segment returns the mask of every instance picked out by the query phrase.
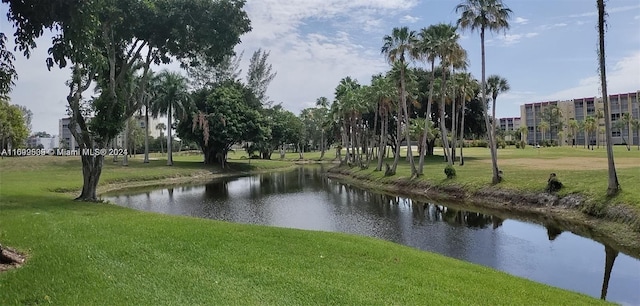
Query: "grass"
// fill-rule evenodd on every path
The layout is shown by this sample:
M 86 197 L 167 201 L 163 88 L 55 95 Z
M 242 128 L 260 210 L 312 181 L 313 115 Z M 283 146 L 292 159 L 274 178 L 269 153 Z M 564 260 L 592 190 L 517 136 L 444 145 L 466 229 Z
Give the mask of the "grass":
M 504 174 L 504 180 L 497 187 L 532 192 L 544 192 L 550 172 L 556 173 L 564 187 L 558 194 L 563 195 L 580 193 L 598 202 L 619 203 L 628 204 L 640 209 L 640 172 L 640 152 L 634 149 L 628 152 L 624 146 L 616 146 L 614 152 L 618 178 L 622 189 L 617 196 L 609 199 L 606 195 L 608 179 L 606 151 L 602 148 L 591 151 L 580 147 L 564 147 L 514 149 L 514 147 L 498 150 L 498 165 Z M 491 162 L 489 150 L 485 148 L 464 148 L 465 166 L 455 165 L 457 175 L 455 179 L 447 180 L 444 171 L 445 163 L 442 155 L 428 157 L 425 162 L 424 175 L 420 180 L 425 180 L 437 185 L 457 184 L 469 190 L 477 190 L 491 185 Z M 409 164 L 402 158 L 395 176 L 385 178 L 383 172 L 374 172 L 375 164 L 370 165 L 369 169 L 351 168 L 354 174 L 365 175 L 374 180 L 388 182 L 411 176 Z M 391 164 L 392 158 L 384 161 Z
M 24 267 L 0 274 L 0 305 L 25 304 L 141 305 L 160 304 L 522 304 L 601 304 L 599 300 L 509 275 L 487 268 L 375 239 L 335 233 L 316 232 L 238 224 L 136 211 L 112 205 L 74 202 L 68 194 L 59 192 L 77 189 L 81 185 L 80 162 L 75 158 L 49 157 L 7 158 L 0 160 L 0 242 L 28 253 L 29 259 Z M 187 176 L 196 173 L 220 173 L 220 169 L 203 167 L 196 156 L 176 156 L 176 167 L 166 167 L 161 159 L 146 165 L 134 158 L 126 168 L 107 161 L 103 174 L 102 184 L 136 180 L 152 180 Z M 286 166 L 287 162 L 239 161 L 231 163 L 232 168 L 244 164 L 248 170 L 271 169 Z

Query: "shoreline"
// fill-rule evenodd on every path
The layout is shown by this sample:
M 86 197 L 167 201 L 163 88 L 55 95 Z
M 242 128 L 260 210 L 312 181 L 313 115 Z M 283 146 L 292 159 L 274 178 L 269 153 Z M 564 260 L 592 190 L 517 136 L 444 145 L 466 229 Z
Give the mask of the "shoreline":
M 457 185 L 445 186 L 436 186 L 424 181 L 415 181 L 404 178 L 393 183 L 386 183 L 372 180 L 365 176 L 357 176 L 339 167 L 328 169 L 327 176 L 345 183 L 361 188 L 401 196 L 416 198 L 427 201 L 445 201 L 452 206 L 471 209 L 496 215 L 509 214 L 513 217 L 546 225 L 559 226 L 578 235 L 592 239 L 602 244 L 606 244 L 630 256 L 640 259 L 640 231 L 634 229 L 632 224 L 610 220 L 587 215 L 579 209 L 588 202 L 583 196 L 573 194 L 562 197 L 547 193 L 529 193 L 492 187 L 486 187 L 474 192 L 469 191 Z M 639 216 L 634 216 L 629 218 L 638 220 Z

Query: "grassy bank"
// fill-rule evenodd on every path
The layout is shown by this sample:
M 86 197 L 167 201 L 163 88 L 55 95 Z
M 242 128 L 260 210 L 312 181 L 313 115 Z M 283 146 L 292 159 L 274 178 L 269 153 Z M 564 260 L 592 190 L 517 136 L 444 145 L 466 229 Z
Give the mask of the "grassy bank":
M 24 267 L 0 274 L 0 304 L 109 304 L 374 304 L 600 304 L 599 300 L 508 275 L 494 270 L 379 240 L 349 235 L 244 225 L 135 211 L 111 205 L 73 202 L 68 191 L 80 188 L 81 180 L 79 159 L 49 157 L 45 158 L 6 158 L 0 161 L 0 242 L 26 252 L 29 258 Z M 145 166 L 138 160 L 131 160 L 129 168 L 107 163 L 103 172 L 102 189 L 108 184 L 204 176 L 220 173 L 220 168 L 204 168 L 194 157 L 177 157 L 176 167 L 166 167 L 161 159 Z M 286 167 L 287 162 L 239 161 L 230 165 L 242 171 Z
M 512 148 L 498 150 L 498 164 L 504 175 L 504 181 L 495 186 L 491 185 L 491 162 L 488 148 L 469 148 L 464 150 L 465 166 L 454 165 L 457 175 L 454 179 L 447 179 L 444 173 L 445 162 L 442 155 L 428 157 L 425 163 L 424 176 L 412 179 L 409 163 L 402 157 L 396 176 L 384 177 L 384 171 L 374 171 L 375 167 L 373 163 L 366 169 L 343 167 L 337 170 L 342 174 L 355 179 L 351 182 L 370 188 L 383 189 L 388 191 L 431 196 L 456 197 L 462 200 L 481 200 L 492 206 L 508 210 L 524 210 L 533 211 L 590 225 L 598 235 L 609 239 L 636 257 L 640 252 L 640 187 L 640 151 L 634 150 L 628 152 L 624 146 L 617 146 L 614 151 L 618 177 L 622 190 L 614 197 L 606 197 L 607 179 L 607 161 L 605 149 L 587 150 L 580 147 L 527 148 L 523 150 Z M 527 199 L 535 201 L 540 194 L 544 194 L 550 173 L 555 173 L 564 186 L 557 194 L 561 198 L 569 196 L 580 199 L 580 205 L 574 209 L 556 209 L 550 210 L 544 205 L 534 205 L 526 207 L 510 205 L 504 206 L 505 201 L 522 202 Z M 391 164 L 393 159 L 389 159 L 384 162 Z M 605 219 L 612 222 L 600 222 Z

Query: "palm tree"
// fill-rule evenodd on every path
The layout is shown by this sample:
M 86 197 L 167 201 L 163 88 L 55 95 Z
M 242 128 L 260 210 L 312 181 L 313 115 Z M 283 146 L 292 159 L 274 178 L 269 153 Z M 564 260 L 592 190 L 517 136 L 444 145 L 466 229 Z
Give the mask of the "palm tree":
M 604 118 L 604 112 L 602 109 L 598 109 L 595 114 L 596 121 L 598 122 L 598 126 L 600 124 L 600 120 Z M 600 137 L 596 137 L 597 148 L 599 149 L 600 141 Z M 599 134 L 604 134 L 604 131 L 600 131 L 600 129 L 598 130 Z
M 415 32 L 410 30 L 406 27 L 396 28 L 392 30 L 392 35 L 386 35 L 383 39 L 384 43 L 381 49 L 381 53 L 385 55 L 388 61 L 392 64 L 398 63 L 400 70 L 400 101 L 398 109 L 398 119 L 402 118 L 403 111 L 408 126 L 409 123 L 409 115 L 406 100 L 407 96 L 405 83 L 406 63 L 407 57 L 412 58 L 418 58 L 417 48 L 416 50 L 417 38 Z M 418 174 L 415 166 L 412 154 L 409 128 L 405 130 L 407 146 L 407 152 L 411 167 L 411 171 L 412 175 Z M 398 142 L 393 165 L 391 170 L 392 174 L 395 174 L 399 157 L 400 146 Z M 398 120 L 399 130 L 402 120 Z M 401 137 L 397 137 L 399 142 Z
M 615 167 L 613 152 L 613 146 L 611 136 L 611 120 L 609 112 L 609 98 L 607 90 L 606 73 L 605 48 L 604 31 L 605 33 L 605 18 L 606 14 L 604 0 L 597 0 L 598 14 L 599 52 L 598 51 L 599 59 L 599 67 L 601 83 L 601 90 L 603 98 L 605 117 L 606 141 L 608 164 L 608 182 L 607 195 L 614 195 L 618 192 L 620 188 Z
M 585 136 L 587 143 L 587 150 L 590 146 L 592 150 L 593 149 L 593 145 L 591 145 L 591 141 L 590 136 L 597 133 L 598 125 L 597 120 L 592 116 L 588 116 L 585 118 L 584 125 Z
M 168 129 L 164 123 L 158 123 L 155 127 L 155 129 L 160 131 L 160 133 L 159 140 L 164 136 L 164 130 Z M 163 148 L 162 141 L 159 141 L 160 142 L 161 150 L 161 154 L 165 153 L 164 152 Z
M 637 143 L 638 149 L 639 151 L 640 149 L 640 120 L 636 119 L 632 119 L 630 123 L 631 127 L 635 132 L 638 139 Z
M 549 130 L 550 126 L 548 122 L 544 121 L 541 121 L 538 125 L 538 129 L 539 129 L 542 135 L 542 140 L 544 143 L 545 139 L 546 131 Z
M 505 78 L 503 78 L 498 75 L 491 75 L 487 80 L 487 89 L 489 94 L 490 92 L 492 99 L 492 121 L 490 133 L 492 138 L 495 139 L 495 127 L 497 123 L 495 114 L 496 110 L 496 100 L 498 95 L 505 92 L 510 90 L 510 86 Z
M 329 102 L 327 98 L 323 96 L 324 97 L 319 97 L 316 101 L 316 102 L 315 106 L 322 110 L 323 114 L 326 114 L 326 112 L 329 106 Z M 325 152 L 325 142 L 324 138 L 325 130 L 324 124 L 321 128 L 321 154 L 320 158 L 321 160 L 324 156 Z
M 351 104 L 355 98 L 353 95 L 355 90 L 360 86 L 357 81 L 348 76 L 341 80 L 335 91 L 335 100 L 332 105 L 334 114 L 342 124 L 342 134 L 343 146 L 346 150 L 345 160 L 340 162 L 342 163 L 346 162 L 350 159 L 355 162 L 355 153 L 354 149 L 350 154 L 349 145 L 355 146 L 353 135 L 354 131 L 354 127 L 352 123 L 352 113 Z
M 394 97 L 396 97 L 394 86 L 389 77 L 382 76 L 373 78 L 370 90 L 370 98 L 376 102 L 376 103 L 381 120 L 380 129 L 380 135 L 378 147 L 378 161 L 376 171 L 381 171 L 387 145 L 388 136 L 387 136 L 389 117 L 393 105 Z
M 520 133 L 520 140 L 521 148 L 524 149 L 525 147 L 528 131 L 528 127 L 524 125 L 521 125 L 518 129 L 517 131 Z
M 485 30 L 496 31 L 505 30 L 509 28 L 508 20 L 512 11 L 504 5 L 501 0 L 465 0 L 454 9 L 462 15 L 458 20 L 457 25 L 463 29 L 470 29 L 471 31 L 479 29 L 481 41 L 482 75 L 481 85 L 482 103 L 487 131 L 491 130 L 486 103 L 486 79 L 485 70 L 486 66 L 485 59 Z M 492 159 L 492 167 L 493 173 L 492 182 L 495 184 L 500 182 L 501 180 L 497 163 L 497 150 L 495 144 L 495 140 L 490 134 L 490 147 Z
M 461 73 L 456 76 L 456 87 L 458 91 L 461 98 L 461 115 L 460 119 L 461 121 L 460 132 L 459 136 L 461 144 L 460 149 L 460 166 L 464 165 L 463 149 L 464 145 L 464 121 L 466 109 L 466 104 L 472 100 L 475 96 L 476 90 L 479 86 L 478 82 L 472 77 L 470 73 Z
M 568 123 L 568 126 L 571 132 L 572 138 L 572 148 L 575 144 L 575 138 L 579 130 L 579 123 L 578 121 L 574 119 L 570 119 Z
M 167 115 L 167 166 L 173 166 L 172 149 L 172 121 L 174 108 L 178 116 L 183 116 L 184 112 L 191 100 L 188 91 L 188 83 L 186 78 L 178 73 L 165 70 L 158 74 L 158 81 L 155 85 L 154 91 L 156 99 L 153 107 L 153 113 L 156 119 L 158 115 Z

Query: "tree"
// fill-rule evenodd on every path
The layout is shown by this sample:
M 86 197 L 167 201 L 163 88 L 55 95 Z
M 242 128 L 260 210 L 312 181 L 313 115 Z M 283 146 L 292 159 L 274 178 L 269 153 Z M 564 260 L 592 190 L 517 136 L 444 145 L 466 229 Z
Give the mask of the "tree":
M 381 119 L 380 122 L 380 134 L 378 146 L 378 151 L 376 171 L 381 171 L 384 157 L 387 149 L 388 139 L 389 118 L 392 113 L 392 111 L 394 100 L 397 96 L 395 87 L 389 77 L 380 75 L 373 78 L 370 87 L 370 98 L 376 102 L 378 113 Z
M 164 70 L 158 74 L 158 79 L 157 84 L 154 84 L 154 100 L 152 111 L 155 118 L 159 115 L 167 115 L 167 166 L 173 166 L 172 149 L 172 128 L 173 130 L 172 120 L 174 116 L 184 118 L 188 115 L 185 112 L 191 102 L 187 86 L 187 79 L 178 73 Z
M 7 99 L 12 86 L 14 85 L 18 75 L 13 64 L 15 57 L 12 52 L 6 49 L 6 44 L 7 36 L 2 32 L 0 32 L 0 99 Z
M 607 195 L 616 195 L 620 188 L 615 167 L 615 163 L 613 153 L 613 147 L 611 133 L 611 120 L 609 112 L 609 98 L 607 90 L 606 71 L 605 46 L 605 37 L 606 13 L 604 0 L 597 0 L 598 14 L 598 23 L 599 45 L 598 51 L 599 61 L 599 67 L 601 86 L 601 90 L 603 98 L 605 118 L 606 140 L 606 144 L 608 164 L 608 182 Z
M 593 149 L 593 145 L 591 143 L 591 139 L 590 139 L 592 135 L 596 135 L 598 127 L 598 124 L 596 120 L 593 116 L 587 116 L 584 121 L 585 141 L 586 143 L 587 141 L 587 148 L 588 150 L 590 146 L 592 150 Z
M 155 127 L 155 129 L 160 131 L 160 135 L 159 137 L 160 141 L 160 145 L 161 153 L 163 154 L 164 152 L 161 138 L 165 137 L 164 136 L 164 130 L 168 129 L 167 128 L 167 126 L 163 123 L 158 123 Z
M 184 111 L 189 116 L 179 117 L 176 125 L 176 129 L 180 138 L 187 141 L 193 141 L 199 145 L 204 155 L 204 164 L 220 164 L 222 168 L 226 167 L 226 160 L 228 152 L 234 144 L 242 142 L 262 143 L 267 141 L 271 133 L 267 121 L 262 115 L 260 111 L 261 104 L 250 89 L 240 82 L 229 81 L 210 88 L 204 88 L 191 93 L 192 104 Z
M 491 75 L 487 80 L 487 89 L 490 94 L 492 98 L 492 114 L 491 119 L 492 117 L 491 133 L 493 138 L 495 139 L 495 128 L 497 123 L 497 119 L 495 115 L 496 109 L 496 100 L 499 94 L 510 90 L 510 86 L 505 78 L 503 78 L 498 75 Z
M 509 28 L 508 20 L 512 11 L 503 4 L 501 0 L 466 0 L 455 7 L 456 13 L 461 13 L 461 17 L 458 20 L 458 26 L 464 29 L 474 30 L 479 29 L 481 41 L 482 77 L 481 83 L 482 105 L 485 116 L 485 123 L 488 132 L 491 129 L 486 104 L 486 93 L 487 95 L 485 70 L 486 66 L 485 55 L 485 30 L 496 31 L 505 30 Z M 490 133 L 489 138 L 492 161 L 492 167 L 493 173 L 492 182 L 495 184 L 500 182 L 501 180 L 497 163 L 497 150 L 495 140 Z
M 539 129 L 542 135 L 542 141 L 545 142 L 545 139 L 546 131 L 548 131 L 550 127 L 550 124 L 546 121 L 541 121 L 538 125 L 538 129 Z
M 41 132 L 37 132 L 32 135 L 33 137 L 44 138 L 51 138 L 52 136 L 48 133 L 45 131 L 39 131 Z
M 640 120 L 638 119 L 632 119 L 630 123 L 632 130 L 636 133 L 636 137 L 637 137 L 639 141 L 637 141 L 638 150 L 640 150 Z
M 125 122 L 142 104 L 141 93 L 145 92 L 144 84 L 132 92 L 124 89 L 130 76 L 141 69 L 143 78 L 148 78 L 150 63 L 167 63 L 173 58 L 179 60 L 192 59 L 201 54 L 210 63 L 218 62 L 226 55 L 233 54 L 233 46 L 240 42 L 239 36 L 250 30 L 248 17 L 242 9 L 244 2 L 235 0 L 201 1 L 180 0 L 170 1 L 153 0 L 145 1 L 126 0 L 118 1 L 31 1 L 26 4 L 22 1 L 2 0 L 10 4 L 8 17 L 16 29 L 14 36 L 18 49 L 27 54 L 35 45 L 34 40 L 43 33 L 43 29 L 58 29 L 59 33 L 54 36 L 47 61 L 48 67 L 72 65 L 72 77 L 68 83 L 69 91 L 67 99 L 71 112 L 70 131 L 78 142 L 80 149 L 105 148 L 121 131 Z M 83 188 L 78 200 L 97 201 L 96 189 L 101 173 L 104 155 L 87 155 L 81 157 L 83 170 Z M 93 118 L 89 123 L 80 110 L 84 93 L 95 81 L 102 89 L 99 96 L 91 101 L 93 112 Z M 127 107 L 135 98 L 136 102 Z
M 392 65 L 398 62 L 400 69 L 400 86 L 399 91 L 400 101 L 398 109 L 398 131 L 401 131 L 402 114 L 404 113 L 405 123 L 409 125 L 409 115 L 406 100 L 407 96 L 405 84 L 406 63 L 407 57 L 414 58 L 418 57 L 416 46 L 417 42 L 417 38 L 415 32 L 410 30 L 406 27 L 396 28 L 392 29 L 392 34 L 383 36 L 383 44 L 381 51 Z M 405 134 L 407 146 L 407 152 L 411 167 L 411 174 L 416 176 L 417 172 L 412 154 L 410 134 L 409 129 L 405 129 Z M 400 145 L 398 143 L 393 165 L 391 170 L 391 174 L 395 174 L 400 154 Z M 400 133 L 398 133 L 398 142 L 400 141 Z
M 315 104 L 318 111 L 318 115 L 322 117 L 321 118 L 322 122 L 320 127 L 321 129 L 321 136 L 320 147 L 321 151 L 320 160 L 324 157 L 326 149 L 325 145 L 326 141 L 325 140 L 325 125 L 324 123 L 326 119 L 326 117 L 328 113 L 328 108 L 330 104 L 327 98 L 323 96 L 317 99 Z
M 461 114 L 460 118 L 461 124 L 459 137 L 461 146 L 460 147 L 460 166 L 464 165 L 463 149 L 464 145 L 464 128 L 466 107 L 467 103 L 471 101 L 475 97 L 475 93 L 476 93 L 479 86 L 477 80 L 473 79 L 470 73 L 461 73 L 454 76 L 455 87 L 461 100 Z
M 198 90 L 206 87 L 210 87 L 228 81 L 238 81 L 242 71 L 239 67 L 241 61 L 244 53 L 244 51 L 237 55 L 225 55 L 220 62 L 212 64 L 207 62 L 207 60 L 202 56 L 198 56 L 194 59 L 183 62 L 183 65 L 186 66 L 187 75 L 192 89 Z
M 570 130 L 572 138 L 572 147 L 576 144 L 575 142 L 575 138 L 579 130 L 579 123 L 578 121 L 574 119 L 570 119 L 568 123 L 568 126 Z
M 0 98 L 0 151 L 7 149 L 23 147 L 23 145 L 29 134 L 25 118 L 20 106 L 14 105 L 10 105 L 8 101 Z
M 247 85 L 253 92 L 258 99 L 263 104 L 269 104 L 268 96 L 266 96 L 266 92 L 270 83 L 275 77 L 277 73 L 272 71 L 272 65 L 267 63 L 269 52 L 258 49 L 253 54 L 250 60 L 249 69 L 247 75 Z

